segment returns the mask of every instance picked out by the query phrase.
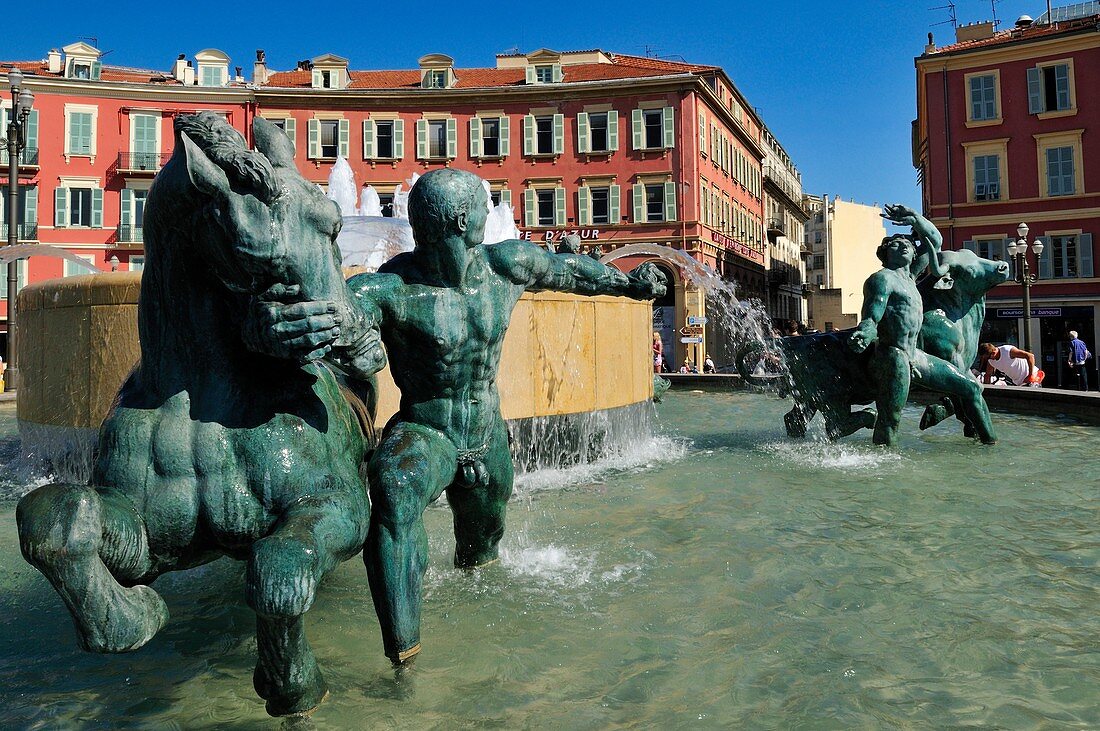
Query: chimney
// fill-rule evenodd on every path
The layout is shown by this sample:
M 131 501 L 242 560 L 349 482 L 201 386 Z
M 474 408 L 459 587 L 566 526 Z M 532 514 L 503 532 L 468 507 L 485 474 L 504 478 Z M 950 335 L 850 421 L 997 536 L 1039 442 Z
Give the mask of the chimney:
M 932 32 L 927 33 L 928 42 L 926 46 L 925 45 L 924 53 L 930 53 L 936 50 L 933 34 Z
M 244 79 L 242 75 L 242 66 L 235 66 L 235 74 L 234 83 L 243 83 Z
M 185 70 L 188 64 L 185 58 L 185 54 L 180 53 L 173 64 L 172 71 L 172 77 L 181 82 L 184 82 L 185 74 Z
M 51 73 L 60 73 L 62 70 L 62 55 L 58 49 L 50 49 L 47 59 L 48 67 L 48 71 Z
M 191 61 L 188 60 L 184 69 L 183 70 L 183 84 L 187 86 L 196 85 L 196 73 Z
M 256 50 L 256 60 L 254 64 L 252 79 L 253 84 L 262 85 L 266 84 L 269 77 L 269 71 L 266 65 L 266 52 L 262 49 Z

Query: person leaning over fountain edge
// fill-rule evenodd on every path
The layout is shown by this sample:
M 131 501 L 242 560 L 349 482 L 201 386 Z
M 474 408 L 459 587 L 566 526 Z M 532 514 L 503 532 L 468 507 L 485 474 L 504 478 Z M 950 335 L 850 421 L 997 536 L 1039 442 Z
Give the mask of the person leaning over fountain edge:
M 505 506 L 513 487 L 513 468 L 507 427 L 501 415 L 496 382 L 503 340 L 513 309 L 524 292 L 549 290 L 591 295 L 620 295 L 647 300 L 665 294 L 664 278 L 653 265 L 643 265 L 627 275 L 585 256 L 555 253 L 519 239 L 483 245 L 488 200 L 479 177 L 464 171 L 445 169 L 424 174 L 409 193 L 409 212 L 416 248 L 385 263 L 377 274 L 356 275 L 348 285 L 368 318 L 377 312 L 394 379 L 401 393 L 400 409 L 386 427 L 368 468 L 372 513 L 364 557 L 387 656 L 399 664 L 419 653 L 422 578 L 427 566 L 427 539 L 422 520 L 424 509 L 445 491 L 454 516 L 455 567 L 473 568 L 495 561 L 504 530 Z M 271 309 L 273 328 L 279 314 Z

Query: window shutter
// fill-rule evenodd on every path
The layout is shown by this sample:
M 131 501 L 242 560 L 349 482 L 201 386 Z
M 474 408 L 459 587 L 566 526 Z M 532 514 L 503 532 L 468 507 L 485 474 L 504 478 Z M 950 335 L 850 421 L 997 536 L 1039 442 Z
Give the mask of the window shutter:
M 632 186 L 633 194 L 633 222 L 638 223 L 645 222 L 646 218 L 645 193 L 645 188 L 643 184 L 636 184 Z
M 310 119 L 308 122 L 308 157 L 312 159 L 317 159 L 321 157 L 320 132 L 320 121 L 315 119 Z
M 369 160 L 375 158 L 376 125 L 374 121 L 370 119 L 365 119 L 362 123 L 363 160 Z
M 700 111 L 698 115 L 699 125 L 699 150 L 702 154 L 706 152 L 706 124 L 704 112 Z
M 553 114 L 553 150 L 555 154 L 560 155 L 564 153 L 564 114 Z
M 973 120 L 979 120 L 984 119 L 984 113 L 982 77 L 973 77 L 969 79 L 970 90 L 970 118 Z
M 457 158 L 457 121 L 454 117 L 446 119 L 447 156 L 452 159 Z
M 1062 178 L 1062 190 L 1064 194 L 1072 195 L 1076 192 L 1075 163 L 1073 152 L 1074 148 L 1070 147 L 1062 148 L 1062 162 L 1061 166 Z
M 1078 248 L 1079 254 L 1079 262 L 1078 275 L 1081 277 L 1090 277 L 1094 277 L 1093 251 L 1093 236 L 1089 233 L 1080 235 Z
M 1061 177 L 1061 156 L 1058 148 L 1049 148 L 1045 151 L 1047 186 L 1047 194 L 1052 196 L 1062 194 Z
M 507 157 L 510 152 L 510 120 L 508 116 L 499 117 L 499 148 L 501 157 Z
M 607 115 L 608 141 L 608 151 L 617 151 L 619 148 L 618 137 L 619 131 L 618 116 L 617 111 L 608 111 Z
M 418 119 L 416 122 L 416 145 L 417 151 L 415 156 L 419 159 L 427 159 L 429 150 L 427 137 L 428 127 L 428 122 L 424 119 Z
M 1057 108 L 1060 110 L 1067 109 L 1071 106 L 1069 82 L 1067 65 L 1059 65 L 1055 67 L 1055 73 Z
M 554 189 L 555 205 L 555 226 L 561 227 L 566 225 L 567 212 L 566 209 L 566 191 L 564 187 L 557 187 Z
M 972 240 L 968 240 L 963 242 L 963 249 L 973 252 L 977 254 L 976 242 Z
M 537 197 L 534 189 L 529 188 L 524 191 L 524 225 L 527 227 L 534 227 L 537 221 L 536 216 L 536 202 Z
M 563 81 L 563 72 L 561 64 L 552 64 L 552 81 L 555 83 L 559 83 Z
M 505 188 L 500 191 L 500 198 L 501 204 L 507 203 L 510 207 L 512 203 L 512 195 L 509 189 Z
M 1027 82 L 1030 114 L 1037 114 L 1044 111 L 1043 102 L 1043 95 L 1041 71 L 1038 67 L 1027 68 Z
M 676 221 L 677 219 L 676 182 L 669 181 L 664 183 L 665 221 Z
M 133 190 L 128 188 L 123 188 L 120 192 L 120 225 L 128 228 L 131 224 L 131 218 L 133 202 Z
M 1038 275 L 1040 279 L 1048 279 L 1052 278 L 1052 250 L 1050 237 L 1045 236 L 1041 237 L 1037 237 L 1044 245 L 1043 251 L 1039 258 L 1039 273 Z
M 25 224 L 37 224 L 38 220 L 38 214 L 37 210 L 38 204 L 38 186 L 33 186 L 26 189 L 22 222 Z M 1091 270 L 1091 249 L 1090 251 L 1090 272 Z
M 323 78 L 321 70 L 314 69 L 312 72 L 312 77 L 311 86 L 314 88 L 323 88 Z
M 395 159 L 402 159 L 404 147 L 404 121 L 400 119 L 394 120 L 393 131 L 393 155 Z
M 525 83 L 529 85 L 537 83 L 537 78 L 535 68 L 531 65 L 527 65 L 525 69 Z
M 481 120 L 476 117 L 472 117 L 469 121 L 469 138 L 470 156 L 473 158 L 480 158 L 482 155 L 482 143 Z
M 664 146 L 667 150 L 675 147 L 674 107 L 664 107 L 663 112 L 663 124 Z
M 589 119 L 588 114 L 584 112 L 580 112 L 577 116 L 577 128 L 578 134 L 577 151 L 581 153 L 586 153 L 591 151 L 589 133 Z
M 296 149 L 296 119 L 289 117 L 284 120 L 284 130 L 293 145 Z
M 91 65 L 91 70 L 90 75 L 92 80 L 100 80 L 101 76 L 102 64 L 100 61 L 93 61 Z
M 92 205 L 91 228 L 103 228 L 103 189 L 99 188 L 92 188 Z
M 55 191 L 55 227 L 65 227 L 68 222 L 68 189 L 63 187 L 58 187 Z
M 620 203 L 621 197 L 620 186 L 612 184 L 609 188 L 609 225 L 617 225 L 621 222 Z
M 338 123 L 338 152 L 341 157 L 348 158 L 350 151 L 350 120 L 344 119 L 340 119 Z
M 580 226 L 590 225 L 590 188 L 587 186 L 579 186 L 577 193 L 577 224 Z
M 526 156 L 535 154 L 535 120 L 533 115 L 528 114 L 524 116 L 523 145 L 523 154 Z
M 32 109 L 28 117 L 25 129 L 26 141 L 26 145 L 28 149 L 28 154 L 32 154 L 38 147 L 38 137 L 39 113 L 37 109 Z M 6 136 L 6 124 L 1 128 Z
M 644 148 L 644 134 L 643 111 L 640 109 L 632 109 L 632 149 L 636 150 L 640 150 Z

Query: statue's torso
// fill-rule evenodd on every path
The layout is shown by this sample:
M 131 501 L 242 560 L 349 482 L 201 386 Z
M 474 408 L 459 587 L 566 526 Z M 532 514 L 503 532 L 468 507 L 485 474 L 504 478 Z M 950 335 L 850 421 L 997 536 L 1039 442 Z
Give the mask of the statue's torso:
M 912 356 L 923 319 L 923 304 L 917 286 L 906 270 L 884 270 L 880 273 L 887 285 L 888 294 L 885 312 L 878 326 L 878 339 L 881 344 L 897 347 Z

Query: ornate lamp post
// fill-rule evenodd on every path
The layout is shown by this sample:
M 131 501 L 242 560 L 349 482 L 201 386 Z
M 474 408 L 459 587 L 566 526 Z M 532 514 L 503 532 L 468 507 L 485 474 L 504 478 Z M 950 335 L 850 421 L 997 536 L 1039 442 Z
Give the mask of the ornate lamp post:
M 17 68 L 10 68 L 7 75 L 12 97 L 12 106 L 6 132 L 6 146 L 8 154 L 8 181 L 7 232 L 8 246 L 15 246 L 18 242 L 18 186 L 19 155 L 26 145 L 25 131 L 27 122 L 33 103 L 33 94 L 22 86 L 24 74 Z M 18 259 L 7 263 L 7 357 L 6 388 L 10 390 L 16 388 L 17 370 L 15 343 L 16 333 L 16 316 L 15 307 L 18 279 Z
M 1037 281 L 1037 276 L 1030 272 L 1027 254 L 1028 249 L 1027 240 L 1029 229 L 1027 223 L 1020 223 L 1017 228 L 1018 239 L 1009 244 L 1007 251 L 1015 263 L 1014 281 L 1021 284 L 1023 289 L 1024 337 L 1024 350 L 1032 352 L 1030 324 L 1031 315 L 1030 292 L 1030 286 Z M 1035 253 L 1037 260 L 1045 247 L 1040 240 L 1036 239 L 1030 249 Z

